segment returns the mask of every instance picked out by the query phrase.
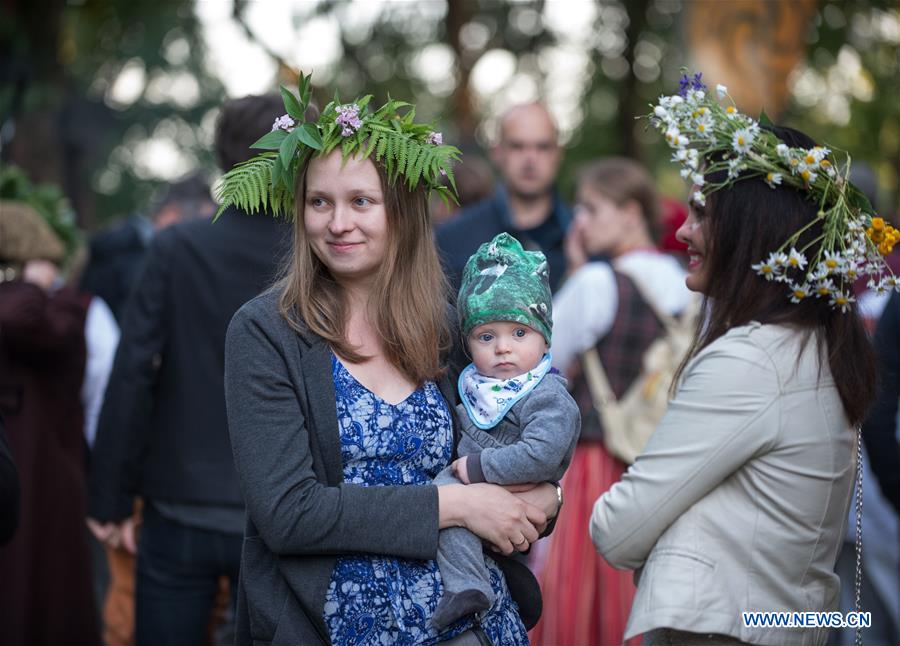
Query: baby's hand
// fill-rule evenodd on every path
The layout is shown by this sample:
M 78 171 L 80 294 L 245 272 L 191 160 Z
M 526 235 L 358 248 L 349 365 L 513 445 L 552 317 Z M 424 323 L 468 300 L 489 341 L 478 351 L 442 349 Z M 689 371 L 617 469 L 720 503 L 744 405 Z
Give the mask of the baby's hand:
M 471 483 L 468 477 L 467 468 L 467 456 L 463 456 L 465 457 L 459 458 L 452 463 L 453 470 L 457 478 L 462 482 L 467 485 Z

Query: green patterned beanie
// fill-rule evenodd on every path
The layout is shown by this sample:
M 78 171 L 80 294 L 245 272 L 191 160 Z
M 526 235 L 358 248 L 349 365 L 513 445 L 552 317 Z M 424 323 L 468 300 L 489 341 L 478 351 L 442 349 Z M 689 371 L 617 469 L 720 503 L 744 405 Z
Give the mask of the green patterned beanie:
M 552 318 L 552 302 L 549 284 L 549 269 L 544 253 L 537 251 L 525 251 L 517 240 L 506 233 L 501 233 L 490 242 L 482 244 L 466 263 L 458 299 L 458 306 L 463 336 L 468 336 L 472 329 L 482 324 L 495 321 L 507 321 L 525 324 L 541 333 L 549 346 L 551 340 Z

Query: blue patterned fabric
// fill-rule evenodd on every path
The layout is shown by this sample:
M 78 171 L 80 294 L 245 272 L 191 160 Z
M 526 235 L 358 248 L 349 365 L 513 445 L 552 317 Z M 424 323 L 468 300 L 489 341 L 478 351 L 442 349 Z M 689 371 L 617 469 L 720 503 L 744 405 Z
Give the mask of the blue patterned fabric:
M 453 441 L 451 415 L 437 386 L 430 381 L 396 405 L 389 404 L 358 383 L 337 358 L 333 357 L 332 364 L 342 448 L 344 482 L 370 486 L 399 485 L 426 485 L 450 462 Z M 472 619 L 462 619 L 440 634 L 428 623 L 442 595 L 442 584 L 436 560 L 422 561 L 371 555 L 342 557 L 337 560 L 326 596 L 324 619 L 334 645 L 393 645 L 434 644 L 456 636 L 472 626 Z M 528 645 L 527 635 L 500 571 L 492 559 L 485 558 L 497 601 L 482 620 L 482 628 L 495 646 Z

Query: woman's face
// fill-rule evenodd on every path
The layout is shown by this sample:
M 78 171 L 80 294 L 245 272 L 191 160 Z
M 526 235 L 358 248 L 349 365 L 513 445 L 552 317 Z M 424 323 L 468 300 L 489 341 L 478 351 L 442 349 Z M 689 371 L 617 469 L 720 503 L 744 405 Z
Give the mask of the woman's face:
M 676 230 L 676 239 L 688 246 L 687 252 L 689 256 L 688 275 L 685 281 L 686 285 L 690 290 L 702 293 L 707 293 L 710 279 L 706 262 L 706 256 L 707 246 L 706 233 L 708 221 L 704 207 L 691 200 L 687 220 Z
M 574 224 L 583 242 L 585 252 L 590 256 L 597 255 L 617 256 L 629 234 L 632 205 L 620 206 L 596 189 L 583 184 L 578 187 Z
M 307 169 L 303 221 L 307 238 L 315 254 L 328 269 L 336 281 L 344 283 L 367 283 L 372 280 L 387 251 L 389 231 L 380 177 L 372 161 L 349 158 L 343 164 L 339 148 L 326 156 L 314 158 Z

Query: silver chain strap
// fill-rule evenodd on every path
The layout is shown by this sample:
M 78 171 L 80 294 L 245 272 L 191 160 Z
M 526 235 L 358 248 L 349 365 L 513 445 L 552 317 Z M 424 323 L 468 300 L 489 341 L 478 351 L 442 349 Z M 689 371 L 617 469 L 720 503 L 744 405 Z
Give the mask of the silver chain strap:
M 855 543 L 856 558 L 855 579 L 855 609 L 858 619 L 861 609 L 862 561 L 862 497 L 863 477 L 862 444 L 861 426 L 857 426 L 856 441 L 856 463 L 855 502 L 856 530 Z M 862 646 L 862 629 L 858 625 L 855 630 L 854 646 Z

